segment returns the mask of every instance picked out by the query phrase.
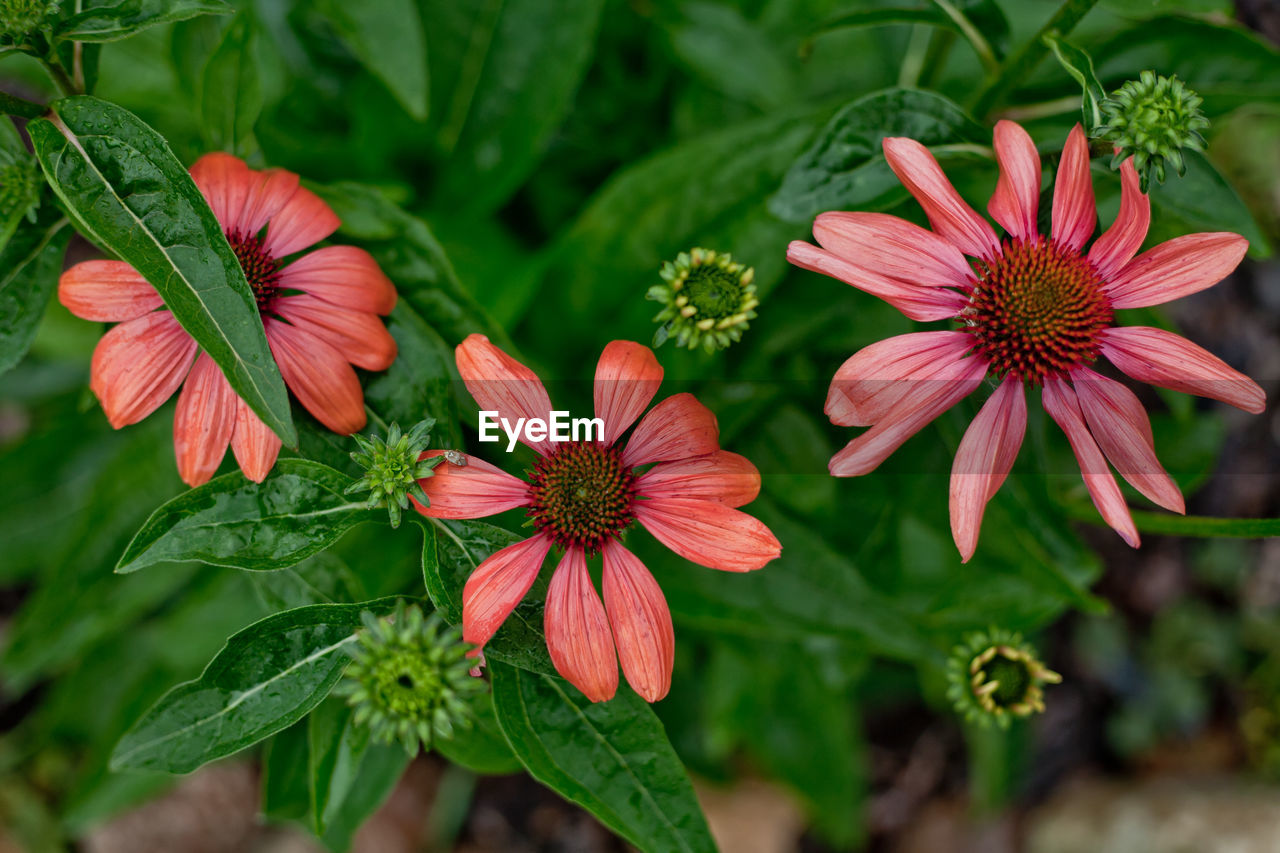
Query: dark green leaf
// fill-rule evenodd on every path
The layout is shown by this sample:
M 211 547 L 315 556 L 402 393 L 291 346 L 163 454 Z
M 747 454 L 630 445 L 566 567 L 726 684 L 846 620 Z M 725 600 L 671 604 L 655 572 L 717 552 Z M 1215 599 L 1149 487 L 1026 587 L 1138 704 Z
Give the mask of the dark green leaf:
M 37 328 L 62 267 L 63 257 L 72 232 L 65 217 L 51 223 L 59 214 L 52 204 L 46 203 L 37 224 L 22 222 L 14 235 L 0 250 L 0 373 L 7 371 L 22 359 L 33 341 Z
M 251 15 L 241 12 L 226 31 L 204 67 L 200 89 L 200 107 L 204 129 L 211 148 L 247 154 L 255 123 L 263 107 L 263 97 L 255 55 L 256 29 Z
M 748 20 L 740 10 L 727 5 L 707 2 L 693 2 L 682 5 L 684 19 L 669 28 L 672 47 L 685 66 L 715 89 L 732 98 L 760 107 L 768 107 L 782 103 L 795 93 L 796 82 L 783 45 L 756 23 Z
M 1249 239 L 1249 254 L 1257 259 L 1271 256 L 1271 247 L 1250 211 L 1233 188 L 1206 157 L 1198 152 L 1185 150 L 1186 174 L 1180 177 L 1172 175 L 1163 183 L 1150 186 L 1150 195 L 1153 212 L 1151 233 L 1147 236 L 1149 244 L 1173 238 L 1191 231 L 1233 231 Z
M 52 118 L 34 120 L 27 127 L 47 178 L 61 199 L 104 245 L 138 270 L 157 289 L 176 318 L 221 369 L 235 391 L 288 446 L 297 444 L 286 389 L 269 348 L 252 291 L 216 217 L 163 138 L 129 111 L 93 97 L 79 96 L 54 102 Z
M 453 738 L 437 737 L 432 747 L 450 761 L 482 775 L 505 775 L 521 771 L 523 766 L 513 753 L 497 722 L 491 692 L 484 692 L 473 698 L 471 704 L 473 715 L 471 727 L 464 729 L 456 728 Z
M 819 26 L 812 37 L 818 37 L 833 30 L 852 27 L 880 26 L 890 24 L 920 24 L 944 28 L 966 35 L 955 19 L 936 2 L 882 8 L 853 9 L 839 13 Z M 953 5 L 987 41 L 996 59 L 1002 59 L 1009 43 L 1009 23 L 999 5 L 991 0 L 957 0 Z
M 354 3 L 341 0 L 328 0 L 318 5 L 325 11 L 338 34 L 365 67 L 383 82 L 410 115 L 421 121 L 427 119 L 429 100 L 427 50 L 417 4 L 411 0 L 363 0 Z
M 611 829 L 646 853 L 713 851 L 717 850 L 687 775 L 651 708 L 627 687 L 621 687 L 616 697 L 606 703 L 591 703 L 563 680 L 492 662 L 494 706 L 500 724 L 516 754 L 535 778 L 572 802 L 580 804 Z
M 347 796 L 332 815 L 322 841 L 327 849 L 336 853 L 344 853 L 350 849 L 352 839 L 359 827 L 378 810 L 391 794 L 411 760 L 400 745 L 373 744 L 368 748 Z
M 238 472 L 224 475 L 176 497 L 156 510 L 135 536 L 117 565 L 118 572 L 131 572 L 160 562 L 190 560 L 250 570 L 271 570 L 291 566 L 333 544 L 350 528 L 373 517 L 363 502 L 352 502 L 343 492 L 352 479 L 320 463 L 297 459 L 281 459 L 262 484 L 251 482 Z
M 1082 115 L 1084 131 L 1089 135 L 1102 123 L 1101 104 L 1106 94 L 1095 73 L 1092 59 L 1089 54 L 1053 33 L 1044 35 L 1045 41 L 1061 65 L 1082 87 Z
M 216 759 L 228 756 L 292 725 L 324 699 L 341 676 L 349 659 L 347 651 L 355 642 L 363 609 L 380 614 L 390 612 L 395 602 L 391 598 L 357 604 L 323 604 L 307 606 L 269 616 L 232 636 L 198 679 L 176 686 L 143 716 L 117 744 L 110 763 L 113 769 L 157 770 L 184 774 Z
M 130 37 L 152 26 L 179 21 L 206 14 L 231 14 L 235 9 L 220 0 L 121 0 L 113 4 L 95 6 L 65 19 L 58 26 L 54 34 L 56 40 L 87 42 L 108 42 Z
M 309 772 L 309 719 L 300 721 L 272 737 L 265 747 L 262 765 L 261 794 L 263 815 L 272 820 L 304 820 L 310 809 Z
M 387 327 L 398 345 L 398 358 L 387 370 L 374 376 L 365 389 L 365 404 L 375 412 L 384 424 L 398 423 L 406 430 L 427 417 L 434 417 L 437 423 L 432 432 L 431 447 L 456 448 L 461 444 L 452 380 L 455 373 L 453 352 L 437 334 L 406 302 L 400 301 L 387 320 Z
M 270 611 L 279 611 L 316 603 L 348 603 L 365 599 L 360 580 L 343 561 L 329 550 L 314 555 L 295 566 L 272 571 L 255 572 L 250 576 L 255 590 Z
M 338 813 L 351 790 L 366 752 L 371 745 L 369 727 L 355 724 L 351 707 L 341 700 L 334 698 L 319 705 L 308 718 L 310 815 L 312 831 L 318 836 L 323 836 L 332 818 Z

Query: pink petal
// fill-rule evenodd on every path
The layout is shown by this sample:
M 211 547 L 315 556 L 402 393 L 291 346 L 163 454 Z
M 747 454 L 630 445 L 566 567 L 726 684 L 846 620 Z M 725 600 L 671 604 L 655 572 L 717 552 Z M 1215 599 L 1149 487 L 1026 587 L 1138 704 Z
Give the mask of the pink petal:
M 708 501 L 683 498 L 666 498 L 636 501 L 635 512 L 638 521 L 658 539 L 678 554 L 700 565 L 728 571 L 743 572 L 760 568 L 780 555 L 781 546 L 768 527 L 753 517 L 739 510 Z
M 335 306 L 315 296 L 305 293 L 276 299 L 271 309 L 295 326 L 303 328 L 330 345 L 355 366 L 372 371 L 386 370 L 394 361 L 397 354 L 397 344 L 377 315 Z
M 1118 327 L 1103 330 L 1101 353 L 1118 368 L 1132 378 L 1158 386 L 1219 400 L 1255 414 L 1262 413 L 1266 407 L 1265 393 L 1256 383 L 1204 349 L 1174 333 L 1150 327 Z
M 190 167 L 190 174 L 207 201 L 224 231 L 232 231 L 238 227 L 242 210 L 248 197 L 259 182 L 258 174 L 254 172 L 240 159 L 222 152 L 213 152 L 203 156 Z
M 1009 375 L 984 405 L 967 430 L 958 449 L 953 465 L 950 483 L 950 514 L 953 537 L 965 563 L 971 558 L 976 548 L 985 507 L 1004 482 L 1014 463 L 1025 433 L 1027 410 L 1022 382 Z
M 468 464 L 462 467 L 443 460 L 435 467 L 433 476 L 418 481 L 431 502 L 428 507 L 416 506 L 423 515 L 437 518 L 470 519 L 488 516 L 526 505 L 529 499 L 529 485 L 479 458 L 463 454 Z M 422 455 L 423 459 L 444 455 L 444 450 L 431 450 Z
M 814 222 L 813 232 L 821 246 L 847 261 L 908 284 L 941 287 L 946 286 L 968 288 L 974 275 L 965 257 L 954 245 L 932 232 L 897 217 L 881 213 L 861 212 L 827 212 L 819 215 Z
M 283 208 L 270 219 L 263 247 L 276 258 L 283 258 L 309 247 L 333 234 L 341 224 L 339 218 L 327 204 L 314 193 L 303 187 L 298 187 Z
M 296 174 L 280 169 L 270 169 L 252 173 L 252 180 L 234 230 L 245 236 L 257 236 L 264 226 L 282 210 L 299 188 L 299 178 Z M 273 253 L 276 258 L 282 258 L 283 254 Z
M 234 430 L 231 437 L 231 447 L 238 465 L 245 476 L 255 482 L 262 482 L 270 472 L 276 461 L 282 445 L 280 438 L 264 424 L 243 400 L 237 397 Z
M 1093 190 L 1091 180 L 1089 147 L 1082 126 L 1077 123 L 1070 133 L 1059 165 L 1055 184 L 1052 213 L 1052 238 L 1058 245 L 1080 251 L 1093 232 L 1097 217 Z
M 637 493 L 644 498 L 688 498 L 710 501 L 732 507 L 738 507 L 749 503 L 758 496 L 761 484 L 760 472 L 748 459 L 735 453 L 720 450 L 708 455 L 657 464 L 637 480 Z
M 1066 434 L 1080 466 L 1083 478 L 1095 505 L 1106 522 L 1132 547 L 1139 547 L 1140 538 L 1121 493 L 1102 453 L 1085 424 L 1075 392 L 1062 380 L 1056 377 L 1049 377 L 1045 381 L 1042 397 L 1044 408 Z
M 628 341 L 614 340 L 606 346 L 598 362 L 594 382 L 594 402 L 596 416 L 605 421 L 604 443 L 611 446 L 634 423 L 655 395 L 662 381 L 663 371 L 654 354 L 648 347 Z
M 1071 373 L 1071 379 L 1080 407 L 1090 431 L 1112 465 L 1134 488 L 1158 505 L 1177 513 L 1185 513 L 1184 501 L 1178 488 L 1156 458 L 1152 432 L 1146 412 L 1137 398 L 1127 387 L 1079 365 Z
M 708 454 L 718 450 L 718 425 L 714 415 L 690 393 L 679 393 L 665 399 L 647 413 L 636 428 L 622 453 L 623 464 L 632 467 L 656 462 L 669 461 Z
M 906 283 L 867 269 L 823 249 L 801 241 L 793 241 L 788 247 L 787 258 L 795 266 L 835 278 L 888 302 L 910 319 L 924 322 L 952 318 L 964 308 L 967 300 L 964 295 L 951 289 Z
M 1002 119 L 995 125 L 994 146 L 1000 173 L 996 189 L 988 205 L 988 211 L 994 220 L 1001 225 L 1013 239 L 1028 240 L 1038 235 L 1037 218 L 1041 179 L 1041 162 L 1034 143 L 1028 133 L 1017 123 Z
M 1139 177 L 1132 163 L 1132 158 L 1127 158 L 1120 167 L 1122 190 L 1120 209 L 1115 221 L 1091 247 L 1088 257 L 1104 281 L 1109 280 L 1135 256 L 1146 237 L 1151 217 L 1149 197 L 1141 191 Z
M 1107 291 L 1116 309 L 1144 307 L 1162 304 L 1205 289 L 1219 282 L 1234 270 L 1247 252 L 1248 242 L 1243 236 L 1227 232 L 1189 234 L 1167 241 L 1139 255 L 1123 267 L 1108 284 Z
M 463 632 L 465 641 L 481 647 L 489 640 L 524 597 L 532 585 L 551 546 L 550 538 L 540 533 L 530 538 L 503 548 L 482 562 L 467 580 L 463 592 Z
M 935 232 L 968 255 L 989 260 L 999 255 L 999 244 L 994 229 L 961 198 L 943 172 L 931 152 L 917 141 L 909 138 L 889 137 L 883 140 L 884 156 L 890 167 L 923 208 Z
M 383 315 L 389 314 L 396 304 L 396 292 L 393 285 L 366 250 L 348 246 L 330 246 L 311 251 L 282 269 L 279 276 L 281 290 L 301 290 L 336 306 L 353 310 Z
M 178 399 L 174 423 L 174 445 L 179 475 L 188 486 L 195 487 L 208 481 L 219 467 L 230 441 L 235 423 L 237 397 L 218 367 L 206 353 L 200 353 L 186 380 Z
M 163 306 L 163 300 L 155 289 L 127 263 L 107 260 L 94 260 L 80 263 L 63 272 L 59 280 L 58 299 L 72 314 L 83 319 L 100 322 L 120 322 L 134 319 Z
M 264 323 L 269 344 L 286 384 L 304 407 L 325 426 L 339 434 L 348 435 L 361 430 L 367 422 L 360 383 L 352 367 L 338 351 L 308 331 L 273 319 L 266 319 Z
M 837 477 L 860 476 L 873 470 L 908 439 L 941 414 L 978 387 L 986 373 L 987 364 L 976 358 L 966 358 L 948 365 L 922 387 L 915 388 L 911 394 L 904 396 L 878 419 L 876 424 L 853 440 L 830 460 L 829 471 Z
M 544 623 L 549 653 L 557 671 L 593 702 L 607 701 L 615 695 L 618 685 L 618 666 L 612 635 L 606 613 L 589 575 L 583 551 L 578 548 L 569 548 L 553 574 L 547 597 Z
M 499 417 L 507 419 L 514 425 L 519 418 L 549 420 L 551 404 L 545 387 L 531 370 L 495 346 L 483 335 L 471 334 L 456 349 L 457 366 L 464 383 L 482 411 L 497 411 Z M 521 430 L 519 434 L 521 441 L 546 456 L 556 448 L 549 440 L 534 442 L 527 439 L 525 431 Z
M 972 344 L 972 336 L 960 331 L 932 331 L 905 334 L 879 341 L 864 348 L 850 358 L 836 371 L 828 391 L 825 412 L 834 424 L 846 426 L 869 426 L 880 420 L 906 396 L 916 393 L 965 356 Z
M 119 324 L 106 333 L 96 346 L 92 359 L 90 387 L 98 398 L 111 425 L 116 429 L 140 421 L 164 403 L 181 385 L 196 355 L 196 343 L 167 311 L 154 311 L 135 319 Z
M 661 589 L 651 574 L 639 559 L 618 542 L 608 541 L 603 548 L 603 596 L 623 672 L 632 688 L 648 702 L 656 702 L 666 696 L 670 688 L 674 659 L 674 632 L 670 612 Z

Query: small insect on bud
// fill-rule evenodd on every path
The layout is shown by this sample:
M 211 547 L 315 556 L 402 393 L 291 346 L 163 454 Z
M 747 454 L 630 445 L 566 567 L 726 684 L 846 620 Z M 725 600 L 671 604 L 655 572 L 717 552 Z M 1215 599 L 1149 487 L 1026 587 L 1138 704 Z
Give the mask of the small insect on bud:
M 1036 656 L 1033 648 L 1024 642 L 1020 634 L 994 628 L 973 634 L 953 650 L 947 666 L 948 696 L 957 712 L 970 722 L 985 726 L 993 722 L 1006 729 L 1014 717 L 1026 717 L 1044 710 L 1043 685 L 1061 683 L 1061 676 L 1047 668 Z
M 353 437 L 360 449 L 350 454 L 352 459 L 365 470 L 364 475 L 345 490 L 347 494 L 369 491 L 367 506 L 371 509 L 384 505 L 388 511 L 392 528 L 399 527 L 402 511 L 409 508 L 409 496 L 425 507 L 430 501 L 418 481 L 433 476 L 435 467 L 453 451 L 427 459 L 420 458 L 429 444 L 429 434 L 436 422 L 429 417 L 403 435 L 397 423 L 391 425 L 385 440 L 376 436 L 366 438 L 358 434 Z
M 664 303 L 664 307 L 653 319 L 661 324 L 654 336 L 653 344 L 656 348 L 672 338 L 678 346 L 694 349 L 701 347 L 709 352 L 725 348 L 739 340 L 757 314 L 755 310 L 759 304 L 754 283 L 754 269 L 733 261 L 731 255 L 701 248 L 679 254 L 674 262 L 665 262 L 660 273 L 664 283 L 652 286 L 646 294 L 646 299 Z
M 1209 122 L 1199 108 L 1204 100 L 1175 77 L 1157 76 L 1153 71 L 1142 71 L 1138 80 L 1128 81 L 1101 103 L 1102 121 L 1092 134 L 1116 146 L 1111 168 L 1118 169 L 1125 159 L 1132 157 L 1134 166 L 1140 177 L 1142 192 L 1148 191 L 1152 176 L 1162 184 L 1169 165 L 1181 176 L 1186 172 L 1183 150 L 1205 151 L 1205 141 L 1200 132 L 1209 127 Z

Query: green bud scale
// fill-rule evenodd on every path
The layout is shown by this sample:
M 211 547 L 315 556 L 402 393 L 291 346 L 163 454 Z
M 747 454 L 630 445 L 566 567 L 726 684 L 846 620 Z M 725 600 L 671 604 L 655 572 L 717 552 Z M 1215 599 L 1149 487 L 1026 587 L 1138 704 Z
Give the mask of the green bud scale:
M 7 152 L 0 150 L 0 239 L 3 239 L 6 225 L 14 225 L 23 217 L 34 223 L 39 202 L 40 179 L 35 159 L 10 157 Z
M 57 12 L 60 3 L 55 0 L 0 0 L 0 45 L 19 45 L 25 42 L 30 34 L 37 31 Z
M 754 269 L 733 261 L 730 254 L 695 247 L 689 252 L 681 252 L 674 261 L 665 262 L 660 272 L 663 283 L 650 287 L 646 299 L 663 303 L 664 307 L 653 319 L 661 324 L 654 336 L 653 344 L 656 348 L 672 338 L 678 346 L 694 349 L 701 347 L 709 352 L 725 348 L 739 340 L 757 314 L 755 310 L 759 304 L 754 283 Z
M 1205 151 L 1205 141 L 1200 132 L 1209 127 L 1209 122 L 1199 108 L 1204 100 L 1175 77 L 1157 76 L 1153 71 L 1142 71 L 1138 80 L 1128 81 L 1101 103 L 1102 119 L 1093 135 L 1114 144 L 1116 151 L 1111 165 L 1114 170 L 1130 156 L 1140 177 L 1142 191 L 1147 192 L 1152 177 L 1161 184 L 1165 179 L 1168 166 L 1182 176 L 1185 172 L 1184 150 Z
M 1047 668 L 1037 657 L 1033 648 L 1017 633 L 993 628 L 985 632 L 973 633 L 954 649 L 947 665 L 948 696 L 957 712 L 970 722 L 985 726 L 993 722 L 1006 729 L 1014 717 L 1026 717 L 1044 710 L 1043 685 L 1060 683 L 1061 676 Z
M 425 617 L 417 605 L 405 607 L 403 600 L 389 617 L 378 618 L 366 611 L 361 615 L 364 625 L 343 680 L 335 688 L 335 695 L 344 696 L 354 711 L 353 722 L 368 727 L 374 742 L 401 744 L 411 756 L 430 747 L 436 738 L 452 738 L 457 730 L 470 728 L 472 716 L 470 699 L 487 688 L 483 679 L 468 674 L 474 662 L 467 657 L 473 646 L 462 641 L 459 627 L 447 627 L 437 612 Z
M 444 457 L 420 458 L 428 446 L 430 430 L 436 425 L 434 419 L 428 417 L 403 435 L 397 423 L 391 425 L 385 440 L 376 436 L 365 437 L 358 434 L 353 436 L 360 450 L 351 453 L 351 458 L 365 470 L 364 475 L 345 490 L 348 495 L 369 491 L 367 506 L 371 509 L 384 506 L 388 509 L 391 526 L 395 528 L 400 525 L 402 511 L 409 508 L 409 497 L 413 498 L 424 507 L 429 505 L 429 500 L 418 481 L 433 475 L 433 470 Z

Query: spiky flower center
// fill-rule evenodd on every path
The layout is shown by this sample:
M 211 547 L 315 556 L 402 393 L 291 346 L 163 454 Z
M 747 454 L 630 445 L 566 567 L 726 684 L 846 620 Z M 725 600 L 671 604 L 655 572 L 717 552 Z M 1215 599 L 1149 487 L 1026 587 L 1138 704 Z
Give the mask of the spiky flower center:
M 739 277 L 716 265 L 704 265 L 692 268 L 684 284 L 684 290 L 690 304 L 694 306 L 699 317 L 720 319 L 729 316 L 737 312 L 740 302 L 740 290 Z
M 1006 708 L 1019 704 L 1026 698 L 1028 688 L 1033 682 L 1026 663 L 1019 660 L 1012 660 L 998 654 L 981 669 L 986 681 L 996 685 L 990 694 L 991 701 L 998 706 Z
M 377 702 L 395 716 L 418 718 L 427 717 L 441 699 L 443 685 L 437 668 L 428 662 L 417 650 L 396 649 L 377 661 L 369 675 L 368 681 Z
M 1005 241 L 1001 255 L 989 264 L 980 263 L 976 272 L 978 281 L 963 316 L 964 330 L 974 337 L 974 352 L 988 360 L 998 376 L 1012 375 L 1023 381 L 1038 384 L 1050 376 L 1065 374 L 1073 366 L 1094 361 L 1099 355 L 1100 334 L 1113 320 L 1113 311 L 1103 289 L 1103 282 L 1092 266 L 1078 251 L 1062 248 L 1051 240 L 1037 239 L 1029 241 Z
M 255 295 L 260 312 L 265 310 L 280 291 L 279 274 L 282 264 L 264 246 L 259 236 L 233 231 L 226 234 L 227 238 Z
M 541 458 L 530 474 L 530 500 L 528 513 L 537 529 L 551 536 L 554 542 L 561 547 L 580 546 L 589 553 L 598 553 L 606 542 L 622 533 L 634 521 L 635 477 L 633 470 L 623 464 L 620 452 L 614 447 L 586 441 L 560 444 L 556 452 Z

